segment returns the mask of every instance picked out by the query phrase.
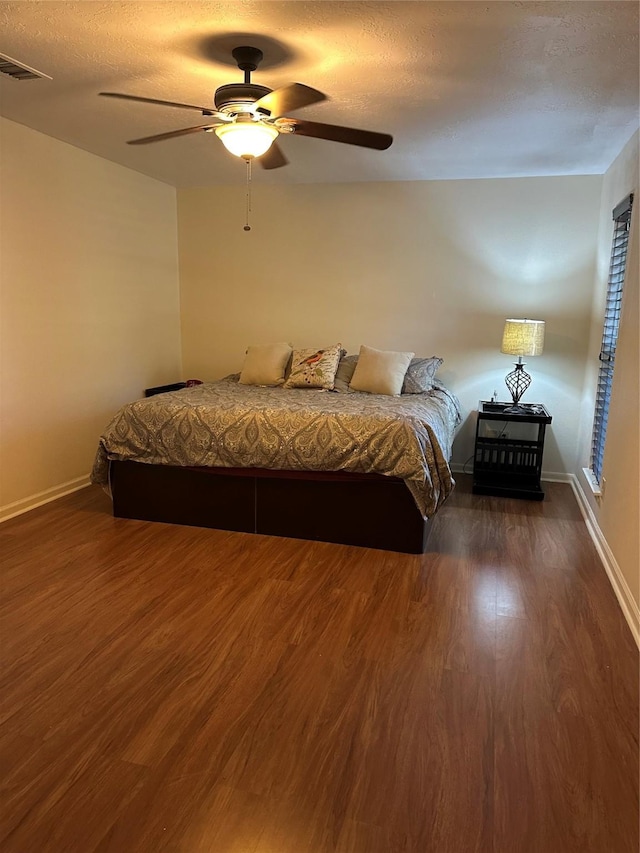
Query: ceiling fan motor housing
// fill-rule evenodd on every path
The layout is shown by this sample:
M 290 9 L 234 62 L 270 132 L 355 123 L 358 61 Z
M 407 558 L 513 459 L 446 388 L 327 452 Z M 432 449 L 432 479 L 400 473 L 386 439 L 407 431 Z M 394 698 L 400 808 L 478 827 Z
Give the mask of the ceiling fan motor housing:
M 249 107 L 255 102 L 271 92 L 269 88 L 251 83 L 233 83 L 218 88 L 215 93 L 214 98 L 214 103 L 217 110 L 230 114 L 234 114 L 249 111 Z

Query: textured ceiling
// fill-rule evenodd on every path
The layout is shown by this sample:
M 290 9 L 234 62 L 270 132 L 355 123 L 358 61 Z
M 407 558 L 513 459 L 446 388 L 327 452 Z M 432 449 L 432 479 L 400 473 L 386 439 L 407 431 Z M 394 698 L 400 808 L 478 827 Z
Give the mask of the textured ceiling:
M 448 179 L 480 177 L 602 173 L 638 126 L 638 3 L 633 0 L 522 2 L 257 2 L 194 2 L 187 0 L 156 2 L 57 2 L 0 2 L 0 52 L 52 76 L 53 80 L 15 81 L 0 76 L 0 115 L 181 188 L 244 181 L 244 164 L 226 152 L 214 134 L 195 134 L 147 146 L 126 146 L 126 140 L 203 123 L 199 113 L 97 97 L 98 91 L 107 90 L 210 106 L 216 87 L 243 79 L 230 56 L 231 47 L 248 42 L 264 49 L 265 59 L 252 80 L 273 89 L 295 80 L 326 92 L 330 100 L 295 113 L 301 118 L 393 133 L 394 145 L 383 153 L 309 138 L 281 137 L 280 145 L 291 162 L 285 169 L 255 172 L 255 179 L 267 183 Z

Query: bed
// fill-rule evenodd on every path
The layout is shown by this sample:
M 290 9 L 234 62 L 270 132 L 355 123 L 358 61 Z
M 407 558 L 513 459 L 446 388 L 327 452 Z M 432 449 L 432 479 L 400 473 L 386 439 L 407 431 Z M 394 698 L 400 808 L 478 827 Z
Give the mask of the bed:
M 448 463 L 453 437 L 460 418 L 457 399 L 437 380 L 429 392 L 394 397 L 354 392 L 346 394 L 312 389 L 246 386 L 239 383 L 237 374 L 220 380 L 135 401 L 122 407 L 101 436 L 91 478 L 111 491 L 115 516 L 319 540 L 416 553 L 424 552 L 430 520 L 455 486 Z

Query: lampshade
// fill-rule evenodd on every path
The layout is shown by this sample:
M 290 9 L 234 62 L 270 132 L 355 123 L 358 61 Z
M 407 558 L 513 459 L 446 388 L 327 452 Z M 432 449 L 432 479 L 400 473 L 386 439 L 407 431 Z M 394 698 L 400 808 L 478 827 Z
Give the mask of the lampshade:
M 542 354 L 544 344 L 545 322 L 539 320 L 517 319 L 507 319 L 505 323 L 501 348 L 502 353 L 519 356 L 537 356 Z
M 229 152 L 239 157 L 246 158 L 259 157 L 267 151 L 280 132 L 273 126 L 257 122 L 250 118 L 243 120 L 239 118 L 234 123 L 222 125 L 216 128 L 215 132 Z

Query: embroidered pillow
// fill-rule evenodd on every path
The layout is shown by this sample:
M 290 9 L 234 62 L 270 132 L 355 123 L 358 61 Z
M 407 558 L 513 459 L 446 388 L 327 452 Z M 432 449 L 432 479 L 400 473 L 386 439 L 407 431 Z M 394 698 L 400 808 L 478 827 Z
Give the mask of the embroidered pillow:
M 404 379 L 402 390 L 402 394 L 414 394 L 426 392 L 432 389 L 435 376 L 437 371 L 443 362 L 443 359 L 435 356 L 430 358 L 416 358 L 412 359 Z
M 339 343 L 334 346 L 323 349 L 299 349 L 293 351 L 291 366 L 291 371 L 285 383 L 285 388 L 309 388 L 330 390 L 334 389 L 334 382 L 340 358 L 344 352 L 340 343 Z
M 285 376 L 285 371 L 292 353 L 292 347 L 287 343 L 276 343 L 260 346 L 250 346 L 247 350 L 239 380 L 239 384 L 270 386 L 283 385 Z
M 411 360 L 414 356 L 414 352 L 381 351 L 363 345 L 360 349 L 358 360 L 350 385 L 353 390 L 386 395 L 400 395 L 404 379 Z

